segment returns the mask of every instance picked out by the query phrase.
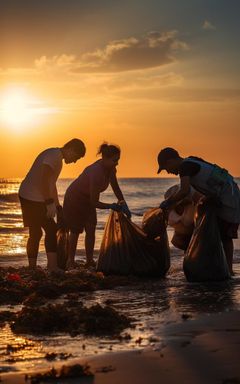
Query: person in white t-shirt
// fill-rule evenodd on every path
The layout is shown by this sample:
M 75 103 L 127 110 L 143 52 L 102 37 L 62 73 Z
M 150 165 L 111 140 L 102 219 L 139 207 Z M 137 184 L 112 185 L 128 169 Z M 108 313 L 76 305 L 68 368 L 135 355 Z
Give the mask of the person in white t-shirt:
M 54 219 L 57 212 L 61 213 L 62 208 L 59 202 L 56 184 L 57 180 L 62 168 L 63 160 L 67 164 L 74 163 L 85 155 L 86 149 L 84 143 L 78 139 L 72 139 L 60 148 L 50 148 L 45 150 L 38 155 L 20 186 L 19 193 L 19 197 L 21 205 L 24 227 L 29 227 L 29 237 L 27 243 L 27 254 L 30 269 L 35 269 L 37 265 L 37 258 L 40 240 L 42 236 L 42 228 L 45 232 L 45 246 L 47 257 L 49 271 L 58 271 L 57 260 L 57 243 L 56 239 L 57 225 Z

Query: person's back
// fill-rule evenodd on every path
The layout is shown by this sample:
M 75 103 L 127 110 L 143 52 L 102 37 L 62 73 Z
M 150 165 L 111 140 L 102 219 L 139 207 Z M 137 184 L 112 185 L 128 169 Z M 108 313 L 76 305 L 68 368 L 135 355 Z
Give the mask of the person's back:
M 90 197 L 90 188 L 92 183 L 96 189 L 100 192 L 102 192 L 107 189 L 110 181 L 110 178 L 113 172 L 106 172 L 102 164 L 102 160 L 97 160 L 97 161 L 86 167 L 80 175 L 71 183 L 66 192 L 66 196 L 71 195 L 71 199 L 79 199 L 81 196 Z
M 234 181 L 232 176 L 224 169 L 215 164 L 210 163 L 200 158 L 192 156 L 189 156 L 183 160 L 179 168 L 179 177 L 189 176 L 191 184 L 195 189 L 206 196 L 216 198 L 221 204 L 218 210 L 218 216 L 230 222 L 239 222 L 239 211 L 240 207 L 239 194 L 239 190 L 237 185 Z
M 44 202 L 44 198 L 42 188 L 42 166 L 47 165 L 51 168 L 52 172 L 50 175 L 50 193 L 53 194 L 53 190 L 55 186 L 56 181 L 61 171 L 63 158 L 60 148 L 48 148 L 39 154 L 35 160 L 26 176 L 22 182 L 19 191 L 19 196 L 26 199 L 33 201 Z

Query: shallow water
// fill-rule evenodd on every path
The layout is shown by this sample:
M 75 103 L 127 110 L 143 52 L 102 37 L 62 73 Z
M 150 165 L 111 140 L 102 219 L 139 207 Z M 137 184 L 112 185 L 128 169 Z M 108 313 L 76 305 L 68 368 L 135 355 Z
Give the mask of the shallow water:
M 236 253 L 234 268 L 237 275 L 231 281 L 204 284 L 187 282 L 182 270 L 182 255 L 177 252 L 172 252 L 172 265 L 166 279 L 141 279 L 136 284 L 117 288 L 110 290 L 79 293 L 79 300 L 88 306 L 98 303 L 102 305 L 109 304 L 122 313 L 133 318 L 134 328 L 125 329 L 122 333 L 124 339 L 101 337 L 88 337 L 80 335 L 74 337 L 64 334 L 58 334 L 51 336 L 15 336 L 8 325 L 1 329 L 0 348 L 0 371 L 26 370 L 36 368 L 42 368 L 51 365 L 45 358 L 46 352 L 54 352 L 60 354 L 72 354 L 71 358 L 75 358 L 114 351 L 126 350 L 161 344 L 164 334 L 164 326 L 171 323 L 184 321 L 182 317 L 183 314 L 190 318 L 194 318 L 201 314 L 218 313 L 240 309 L 240 252 Z M 0 309 L 20 310 L 20 306 L 4 306 Z M 16 346 L 16 351 L 9 351 L 7 345 Z M 123 335 L 128 335 L 125 340 Z
M 171 247 L 171 268 L 165 279 L 141 279 L 137 284 L 106 290 L 79 293 L 79 300 L 88 305 L 109 303 L 120 312 L 133 318 L 134 328 L 123 330 L 123 340 L 111 338 L 78 336 L 74 337 L 64 334 L 57 334 L 50 337 L 19 335 L 15 337 L 8 324 L 0 330 L 0 371 L 19 371 L 46 367 L 53 364 L 46 360 L 45 356 L 47 352 L 71 354 L 73 358 L 108 352 L 138 348 L 161 343 L 164 333 L 164 326 L 169 323 L 185 321 L 181 318 L 183 314 L 192 318 L 204 313 L 208 314 L 240 309 L 240 250 L 239 241 L 235 241 L 235 248 L 234 263 L 235 277 L 228 282 L 206 284 L 194 283 L 187 283 L 182 268 L 182 254 Z M 20 210 L 16 195 L 20 180 L 16 181 L 2 181 L 0 192 L 0 266 L 7 266 L 11 265 L 15 267 L 26 264 L 25 247 L 27 233 L 21 226 Z M 139 224 L 143 213 L 148 207 L 156 206 L 163 197 L 163 193 L 169 186 L 174 184 L 175 180 L 138 179 L 130 180 L 121 180 L 122 188 L 133 212 L 133 221 Z M 99 217 L 96 246 L 98 250 L 99 248 L 107 212 L 99 212 Z M 59 187 L 61 199 L 70 180 L 61 180 Z M 42 243 L 38 263 L 44 266 L 46 262 Z M 112 192 L 108 190 L 103 197 L 102 201 L 112 201 Z M 19 310 L 21 306 L 1 306 L 0 310 Z M 84 261 L 84 254 L 82 250 L 78 254 L 78 260 Z M 172 232 L 168 231 L 171 239 Z

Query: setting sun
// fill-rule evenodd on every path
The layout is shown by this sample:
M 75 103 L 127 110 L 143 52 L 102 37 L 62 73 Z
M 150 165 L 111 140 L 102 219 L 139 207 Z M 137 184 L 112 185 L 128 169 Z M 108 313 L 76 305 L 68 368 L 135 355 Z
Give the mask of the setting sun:
M 7 125 L 12 126 L 10 127 L 18 128 L 27 123 L 30 122 L 34 114 L 33 100 L 31 99 L 31 95 L 29 95 L 25 89 L 21 88 L 13 88 L 8 90 L 2 95 L 1 106 L 1 117 Z
M 47 115 L 56 112 L 56 108 L 48 107 L 45 102 L 37 98 L 25 88 L 13 87 L 9 88 L 2 93 L 0 97 L 0 118 L 3 124 L 7 127 L 16 131 L 24 129 L 28 127 L 33 127 L 34 122 L 36 117 L 40 118 L 40 115 Z

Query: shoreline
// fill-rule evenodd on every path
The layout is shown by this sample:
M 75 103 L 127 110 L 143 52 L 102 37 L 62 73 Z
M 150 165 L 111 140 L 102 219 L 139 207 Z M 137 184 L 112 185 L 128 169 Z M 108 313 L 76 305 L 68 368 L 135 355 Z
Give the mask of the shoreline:
M 122 383 L 141 384 L 149 383 L 154 384 L 164 383 L 169 384 L 180 382 L 184 384 L 235 384 L 240 383 L 239 349 L 240 343 L 240 310 L 208 315 L 200 315 L 195 319 L 191 320 L 187 319 L 177 323 L 166 325 L 162 332 L 161 341 L 146 349 L 121 352 L 114 352 L 96 356 L 68 360 L 67 363 L 49 363 L 49 369 L 53 366 L 58 369 L 64 365 L 69 365 L 78 363 L 83 364 L 87 363 L 94 374 L 94 378 L 77 378 L 64 380 L 56 379 L 55 383 L 71 383 L 118 384 Z M 20 384 L 25 383 L 25 373 L 30 374 L 29 372 L 14 372 L 1 374 L 0 377 L 3 383 L 12 384 Z M 40 371 L 34 371 L 30 373 L 46 372 L 46 368 Z

